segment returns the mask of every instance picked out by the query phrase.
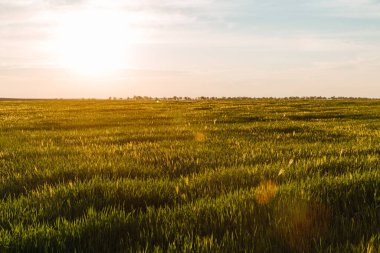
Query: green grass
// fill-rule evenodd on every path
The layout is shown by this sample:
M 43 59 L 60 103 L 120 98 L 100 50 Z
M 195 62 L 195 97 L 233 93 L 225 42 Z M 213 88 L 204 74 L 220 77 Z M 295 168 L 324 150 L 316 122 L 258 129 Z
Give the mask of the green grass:
M 380 252 L 380 100 L 276 100 L 264 99 L 260 100 L 136 101 L 0 101 L 0 252 L 373 252 Z

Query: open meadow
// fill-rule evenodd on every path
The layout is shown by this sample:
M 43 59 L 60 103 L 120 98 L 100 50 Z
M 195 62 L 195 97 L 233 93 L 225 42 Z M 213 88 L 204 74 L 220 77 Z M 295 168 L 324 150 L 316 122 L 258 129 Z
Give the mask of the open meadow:
M 184 101 L 126 100 L 88 100 L 0 101 L 0 252 L 373 252 L 380 252 L 380 100 L 290 100 L 280 99 L 236 100 L 188 100 Z

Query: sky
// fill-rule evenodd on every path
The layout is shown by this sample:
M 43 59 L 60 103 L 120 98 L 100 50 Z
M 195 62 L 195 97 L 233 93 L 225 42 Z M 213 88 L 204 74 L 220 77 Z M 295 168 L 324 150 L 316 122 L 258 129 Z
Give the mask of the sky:
M 201 96 L 231 97 L 236 96 L 261 97 L 314 96 L 347 96 L 380 98 L 380 1 L 374 0 L 172 0 L 0 0 L 0 97 L 27 98 L 97 98 L 143 96 L 161 97 L 182 96 L 196 97 Z

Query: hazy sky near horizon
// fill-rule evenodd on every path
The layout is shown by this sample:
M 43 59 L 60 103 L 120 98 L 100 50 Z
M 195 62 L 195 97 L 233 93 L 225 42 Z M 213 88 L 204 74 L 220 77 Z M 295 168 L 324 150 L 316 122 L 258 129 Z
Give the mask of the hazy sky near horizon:
M 106 98 L 110 96 L 123 97 L 136 95 L 151 96 L 250 96 L 254 97 L 271 96 L 345 96 L 380 97 L 380 0 L 211 0 L 68 0 L 0 0 L 0 97 L 59 98 L 74 98 L 87 97 Z

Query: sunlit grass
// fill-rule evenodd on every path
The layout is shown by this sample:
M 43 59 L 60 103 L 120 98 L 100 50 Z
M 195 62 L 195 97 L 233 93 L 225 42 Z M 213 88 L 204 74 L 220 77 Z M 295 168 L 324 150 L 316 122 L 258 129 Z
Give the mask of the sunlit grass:
M 16 101 L 0 102 L 0 252 L 6 252 L 256 252 L 379 252 L 380 246 L 380 102 L 375 100 L 272 100 L 267 100 L 149 101 Z

